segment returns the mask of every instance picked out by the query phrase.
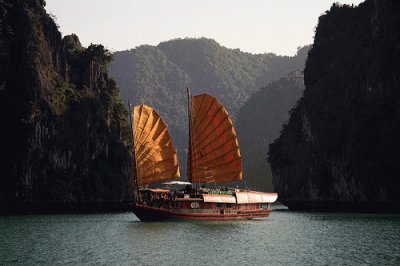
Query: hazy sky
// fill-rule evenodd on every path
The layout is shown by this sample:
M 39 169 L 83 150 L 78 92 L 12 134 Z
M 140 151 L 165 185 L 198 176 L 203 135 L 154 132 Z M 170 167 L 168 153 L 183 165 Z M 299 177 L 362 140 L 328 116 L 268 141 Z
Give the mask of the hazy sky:
M 229 48 L 238 48 L 243 51 L 254 53 L 267 53 L 271 52 L 282 55 L 295 55 L 298 46 L 302 46 L 313 42 L 314 32 L 319 16 L 329 9 L 334 1 L 330 0 L 205 0 L 46 0 L 46 10 L 55 16 L 63 35 L 76 33 L 85 47 L 91 43 L 102 44 L 107 48 L 113 50 L 126 50 L 144 44 L 156 45 L 161 42 L 176 38 L 189 38 L 205 37 L 214 39 L 222 45 Z M 343 0 L 339 3 L 358 5 L 363 0 Z

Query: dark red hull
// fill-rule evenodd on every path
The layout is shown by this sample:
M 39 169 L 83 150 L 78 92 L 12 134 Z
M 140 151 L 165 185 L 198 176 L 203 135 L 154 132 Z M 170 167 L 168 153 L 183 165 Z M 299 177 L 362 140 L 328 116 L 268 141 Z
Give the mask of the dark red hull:
M 234 220 L 245 219 L 264 218 L 268 217 L 272 210 L 270 209 L 244 210 L 235 212 L 226 212 L 223 210 L 215 210 L 215 212 L 202 212 L 201 208 L 194 211 L 191 209 L 169 209 L 153 207 L 144 205 L 138 204 L 134 205 L 132 210 L 137 217 L 142 221 L 158 221 L 174 219 L 183 220 Z

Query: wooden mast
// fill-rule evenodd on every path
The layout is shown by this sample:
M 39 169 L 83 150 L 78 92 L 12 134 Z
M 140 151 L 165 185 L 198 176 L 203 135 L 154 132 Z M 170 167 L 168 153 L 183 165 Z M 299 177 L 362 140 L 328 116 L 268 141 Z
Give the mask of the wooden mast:
M 188 140 L 188 144 L 187 163 L 187 178 L 190 182 L 192 175 L 192 166 L 191 145 L 192 140 L 191 129 L 192 129 L 191 122 L 191 108 L 190 103 L 191 93 L 189 87 L 187 87 L 188 100 L 187 104 L 188 120 L 188 129 L 189 133 Z
M 132 139 L 131 157 L 130 178 L 131 184 L 133 188 L 133 189 L 136 196 L 136 192 L 139 188 L 138 180 L 137 175 L 137 170 L 135 154 L 135 147 L 134 134 L 133 123 L 132 110 L 131 111 L 132 106 L 130 101 L 128 101 L 129 108 L 130 127 L 131 125 Z

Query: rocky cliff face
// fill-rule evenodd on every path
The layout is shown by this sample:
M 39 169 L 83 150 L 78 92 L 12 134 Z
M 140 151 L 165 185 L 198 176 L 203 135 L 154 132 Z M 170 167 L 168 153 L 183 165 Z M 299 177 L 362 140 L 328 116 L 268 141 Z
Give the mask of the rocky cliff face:
M 400 2 L 388 0 L 382 1 L 368 0 L 356 7 L 335 4 L 320 18 L 315 37 L 315 42 L 307 60 L 305 71 L 305 92 L 297 107 L 291 112 L 291 116 L 280 137 L 270 146 L 269 159 L 272 168 L 274 186 L 279 194 L 279 200 L 293 209 L 325 209 L 378 210 L 399 210 L 400 196 L 397 190 L 400 184 L 398 176 L 398 164 L 400 157 L 400 26 Z
M 129 154 L 123 137 L 126 129 L 126 111 L 119 99 L 118 90 L 114 81 L 107 76 L 106 65 L 111 59 L 110 54 L 100 45 L 92 45 L 86 49 L 81 46 L 78 37 L 73 35 L 62 38 L 54 22 L 43 8 L 44 1 L 35 0 L 17 1 L 0 0 L 0 111 L 3 135 L 1 140 L 2 170 L 0 181 L 0 201 L 2 209 L 18 207 L 52 206 L 57 209 L 66 206 L 84 206 L 85 204 L 126 201 L 129 197 L 128 178 Z

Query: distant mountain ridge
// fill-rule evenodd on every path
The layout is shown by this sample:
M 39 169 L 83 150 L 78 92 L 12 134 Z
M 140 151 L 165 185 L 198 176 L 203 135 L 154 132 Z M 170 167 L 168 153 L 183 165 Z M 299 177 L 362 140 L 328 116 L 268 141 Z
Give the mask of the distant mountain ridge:
M 272 176 L 269 165 L 267 161 L 268 146 L 279 136 L 284 124 L 289 118 L 289 112 L 295 105 L 302 95 L 304 88 L 304 84 L 303 71 L 302 70 L 292 72 L 286 77 L 274 82 L 254 93 L 246 103 L 240 108 L 240 112 L 236 124 L 236 129 L 241 146 L 241 151 L 243 163 L 243 171 L 247 181 L 251 185 L 259 189 L 266 191 L 273 191 L 272 180 Z
M 293 71 L 303 68 L 309 47 L 300 48 L 294 57 L 284 56 L 278 56 L 274 54 L 253 54 L 242 52 L 238 49 L 229 49 L 222 46 L 213 40 L 204 38 L 196 39 L 186 39 L 177 39 L 161 43 L 157 46 L 144 45 L 127 51 L 119 51 L 114 54 L 114 60 L 109 68 L 110 74 L 116 80 L 121 92 L 121 99 L 125 104 L 129 100 L 136 104 L 146 103 L 156 109 L 166 122 L 169 128 L 180 158 L 181 173 L 185 165 L 187 142 L 187 99 L 186 88 L 190 87 L 193 94 L 208 93 L 218 98 L 228 111 L 235 121 L 240 108 L 254 92 L 272 82 L 278 80 Z

